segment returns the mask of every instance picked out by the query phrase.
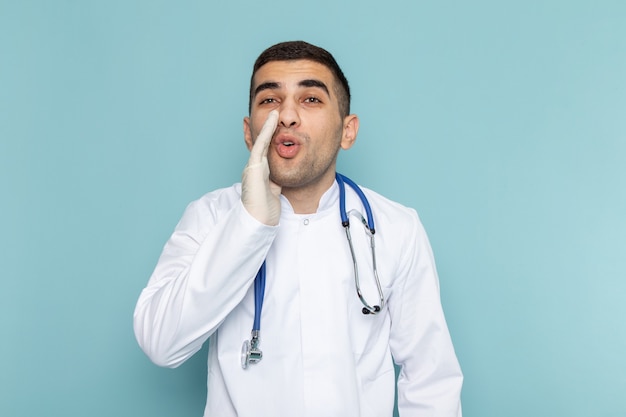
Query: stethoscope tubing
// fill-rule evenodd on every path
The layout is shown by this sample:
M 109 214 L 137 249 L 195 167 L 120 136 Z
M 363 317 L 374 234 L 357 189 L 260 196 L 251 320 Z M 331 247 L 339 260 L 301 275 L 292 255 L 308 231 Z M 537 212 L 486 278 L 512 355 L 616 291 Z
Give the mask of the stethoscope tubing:
M 259 270 L 255 279 L 254 287 L 255 303 L 255 312 L 253 326 L 252 331 L 260 331 L 260 324 L 262 308 L 264 300 L 265 287 L 266 273 L 266 262 L 264 261 Z
M 339 186 L 340 196 L 339 202 L 340 204 L 340 213 L 343 226 L 349 225 L 348 215 L 345 206 L 345 196 L 346 196 L 344 183 L 349 185 L 356 193 L 361 201 L 366 212 L 368 227 L 371 233 L 374 234 L 375 230 L 374 221 L 371 207 L 364 193 L 356 183 L 347 177 L 339 173 L 336 173 L 336 179 Z
M 335 177 L 339 187 L 339 206 L 342 225 L 345 230 L 353 263 L 355 283 L 357 294 L 363 306 L 362 314 L 376 314 L 381 311 L 385 302 L 377 270 L 374 239 L 375 229 L 372 211 L 369 203 L 365 195 L 358 185 L 346 176 L 337 172 Z M 367 221 L 359 214 L 361 221 L 370 232 L 371 248 L 374 275 L 379 297 L 379 305 L 370 306 L 365 299 L 361 291 L 356 257 L 353 246 L 350 231 L 350 223 L 345 207 L 346 201 L 345 183 L 354 190 L 361 201 L 366 213 Z M 245 370 L 249 363 L 256 363 L 262 359 L 262 352 L 258 349 L 260 330 L 260 324 L 265 291 L 266 271 L 266 262 L 264 261 L 256 275 L 254 285 L 254 294 L 255 306 L 254 319 L 250 343 L 246 339 L 242 348 L 242 366 Z

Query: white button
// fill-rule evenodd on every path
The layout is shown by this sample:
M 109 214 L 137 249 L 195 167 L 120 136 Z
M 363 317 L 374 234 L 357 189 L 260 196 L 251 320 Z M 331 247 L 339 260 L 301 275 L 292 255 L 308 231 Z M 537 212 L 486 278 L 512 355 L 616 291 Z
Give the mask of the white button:
M 305 219 L 304 218 L 303 223 L 305 226 L 309 224 L 309 219 Z

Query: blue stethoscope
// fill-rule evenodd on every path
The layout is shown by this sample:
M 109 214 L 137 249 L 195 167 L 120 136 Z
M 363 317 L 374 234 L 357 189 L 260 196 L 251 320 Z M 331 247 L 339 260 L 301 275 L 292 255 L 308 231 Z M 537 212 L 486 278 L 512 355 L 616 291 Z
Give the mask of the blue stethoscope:
M 339 188 L 339 206 L 342 224 L 345 231 L 353 262 L 355 285 L 358 297 L 363 305 L 362 314 L 377 314 L 384 306 L 385 301 L 377 271 L 374 237 L 375 231 L 374 222 L 371 208 L 365 195 L 358 185 L 346 176 L 336 173 L 336 178 Z M 370 238 L 373 271 L 379 297 L 379 305 L 370 306 L 363 296 L 360 285 L 357 262 L 351 238 L 349 216 L 356 216 L 364 226 Z M 259 348 L 260 340 L 260 321 L 265 289 L 266 267 L 264 261 L 258 272 L 254 282 L 255 312 L 253 326 L 250 340 L 245 340 L 242 347 L 241 356 L 241 364 L 243 369 L 247 368 L 250 363 L 258 363 L 262 358 L 262 352 Z M 345 202 L 346 195 L 345 188 L 345 183 L 353 189 L 361 201 L 366 213 L 366 218 L 359 212 L 353 209 L 346 213 Z

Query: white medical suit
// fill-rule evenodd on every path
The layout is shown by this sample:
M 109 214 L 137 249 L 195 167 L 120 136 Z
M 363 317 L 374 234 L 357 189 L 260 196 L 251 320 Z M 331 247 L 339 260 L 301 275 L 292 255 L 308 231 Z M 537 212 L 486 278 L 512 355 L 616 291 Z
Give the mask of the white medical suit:
M 241 184 L 215 191 L 190 204 L 163 251 L 152 277 L 138 300 L 134 317 L 135 334 L 142 349 L 159 366 L 177 367 L 196 352 L 209 339 L 207 417 L 391 417 L 393 413 L 395 382 L 393 360 L 402 367 L 397 384 L 400 417 L 457 417 L 461 415 L 460 394 L 463 378 L 450 338 L 440 302 L 438 278 L 428 239 L 414 210 L 406 208 L 364 188 L 374 215 L 378 274 L 386 300 L 385 308 L 377 315 L 364 315 L 355 288 L 353 264 L 339 212 L 339 191 L 336 182 L 322 197 L 316 214 L 297 215 L 282 195 L 280 225 L 267 227 L 250 216 L 240 201 Z M 254 315 L 254 277 L 266 258 L 267 276 L 260 335 L 261 362 L 241 368 L 242 341 L 250 339 Z M 369 242 L 363 225 L 351 216 L 352 233 L 362 291 L 370 305 L 379 304 Z M 346 209 L 364 210 L 356 194 L 346 186 Z

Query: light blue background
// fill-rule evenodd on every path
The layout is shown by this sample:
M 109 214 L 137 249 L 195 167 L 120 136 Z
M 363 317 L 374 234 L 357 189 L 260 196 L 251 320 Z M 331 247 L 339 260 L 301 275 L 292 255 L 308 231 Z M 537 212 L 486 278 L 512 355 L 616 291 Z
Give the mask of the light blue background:
M 345 70 L 354 92 L 353 109 L 362 119 L 357 146 L 340 156 L 340 170 L 360 183 L 419 210 L 437 256 L 443 299 L 455 346 L 466 377 L 463 398 L 465 416 L 494 417 L 626 417 L 626 3 L 622 1 L 362 1 L 322 0 L 314 2 L 200 1 L 0 1 L 0 260 L 2 285 L 0 291 L 0 416 L 201 416 L 205 397 L 205 349 L 177 370 L 160 369 L 150 363 L 136 345 L 131 327 L 134 304 L 185 205 L 209 190 L 238 181 L 247 155 L 241 131 L 252 61 L 266 47 L 281 40 L 304 39 L 330 49 Z

